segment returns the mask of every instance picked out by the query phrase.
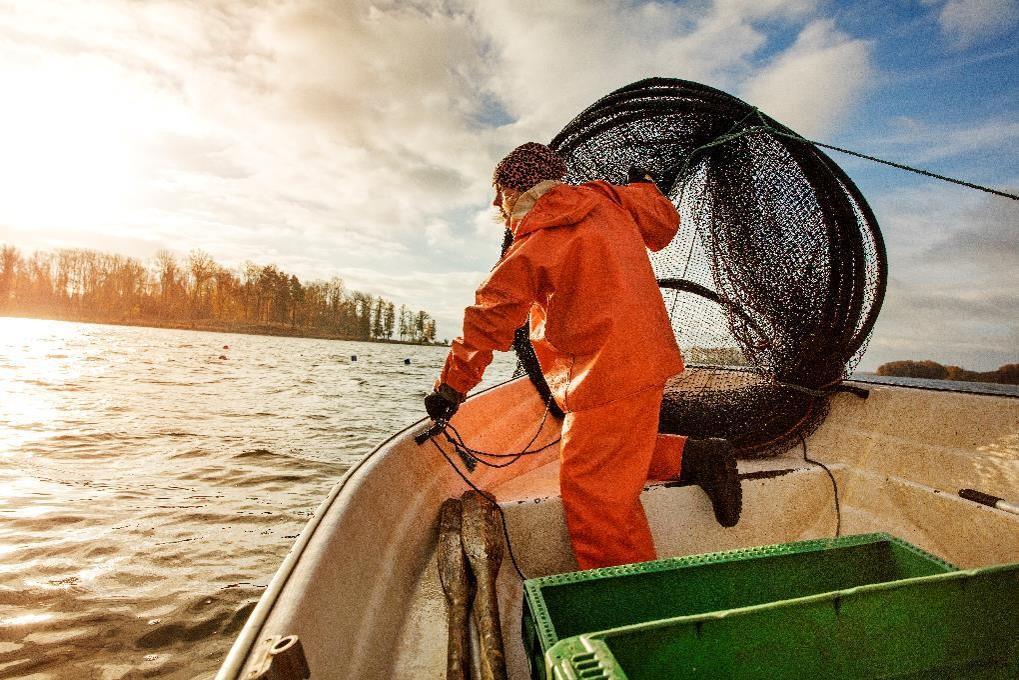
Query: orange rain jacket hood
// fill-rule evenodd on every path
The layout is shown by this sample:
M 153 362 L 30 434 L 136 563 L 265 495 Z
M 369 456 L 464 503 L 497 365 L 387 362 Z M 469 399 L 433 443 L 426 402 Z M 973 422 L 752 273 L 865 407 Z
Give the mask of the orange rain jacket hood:
M 465 310 L 463 335 L 454 341 L 439 379 L 464 395 L 478 384 L 494 350 L 509 351 L 516 329 L 530 319 L 530 334 L 542 371 L 559 406 L 565 411 L 578 411 L 609 403 L 663 382 L 683 370 L 683 362 L 645 247 L 655 251 L 664 248 L 676 234 L 680 219 L 673 205 L 651 182 L 619 186 L 600 181 L 574 186 L 546 180 L 519 197 L 510 219 L 515 241 L 476 293 L 476 303 Z

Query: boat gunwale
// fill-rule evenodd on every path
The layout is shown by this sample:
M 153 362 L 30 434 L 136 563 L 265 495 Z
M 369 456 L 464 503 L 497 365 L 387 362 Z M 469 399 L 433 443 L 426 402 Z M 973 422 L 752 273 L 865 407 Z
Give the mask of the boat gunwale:
M 876 374 L 863 377 L 854 376 L 845 380 L 846 383 L 858 383 L 880 387 L 889 387 L 961 394 L 1019 399 L 1019 386 L 1006 383 L 994 383 L 959 381 L 939 380 L 923 378 L 910 378 L 898 376 L 882 376 Z M 927 384 L 918 384 L 903 382 L 903 380 L 920 381 Z

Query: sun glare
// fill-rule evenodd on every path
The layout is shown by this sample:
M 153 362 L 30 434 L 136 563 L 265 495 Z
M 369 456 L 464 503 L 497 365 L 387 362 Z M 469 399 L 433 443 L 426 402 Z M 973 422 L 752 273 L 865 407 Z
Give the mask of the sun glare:
M 125 211 L 137 190 L 134 179 L 138 158 L 137 121 L 131 121 L 133 92 L 100 61 L 76 58 L 37 69 L 25 68 L 17 72 L 12 65 L 1 73 L 4 90 L 4 105 L 0 109 L 0 183 L 4 188 L 4 200 L 0 205 L 0 222 L 22 229 L 35 228 L 84 230 L 124 222 Z
M 51 433 L 46 425 L 58 419 L 56 399 L 46 386 L 76 378 L 76 373 L 68 365 L 68 359 L 58 361 L 47 357 L 45 338 L 51 336 L 61 322 L 0 317 L 0 367 L 7 369 L 0 372 L 0 393 L 6 397 L 0 401 L 0 460 L 11 457 L 31 442 L 49 437 Z

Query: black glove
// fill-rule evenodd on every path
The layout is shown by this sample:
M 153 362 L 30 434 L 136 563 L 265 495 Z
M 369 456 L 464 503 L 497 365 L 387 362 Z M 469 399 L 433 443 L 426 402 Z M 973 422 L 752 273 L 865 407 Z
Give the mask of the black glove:
M 648 183 L 655 183 L 655 178 L 653 173 L 637 166 L 631 166 L 628 172 L 627 181 L 628 184 L 639 183 L 643 182 Z
M 460 403 L 464 400 L 464 396 L 443 382 L 433 393 L 427 395 L 424 401 L 426 412 L 433 421 L 445 423 L 451 419 L 458 409 Z

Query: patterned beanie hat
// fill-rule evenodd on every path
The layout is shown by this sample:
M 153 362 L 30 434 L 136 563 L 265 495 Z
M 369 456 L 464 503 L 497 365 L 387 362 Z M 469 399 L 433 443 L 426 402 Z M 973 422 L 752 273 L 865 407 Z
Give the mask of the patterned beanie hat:
M 523 192 L 546 180 L 561 180 L 567 172 L 566 163 L 558 153 L 546 145 L 534 142 L 528 142 L 514 149 L 496 166 L 492 180 L 501 186 Z

